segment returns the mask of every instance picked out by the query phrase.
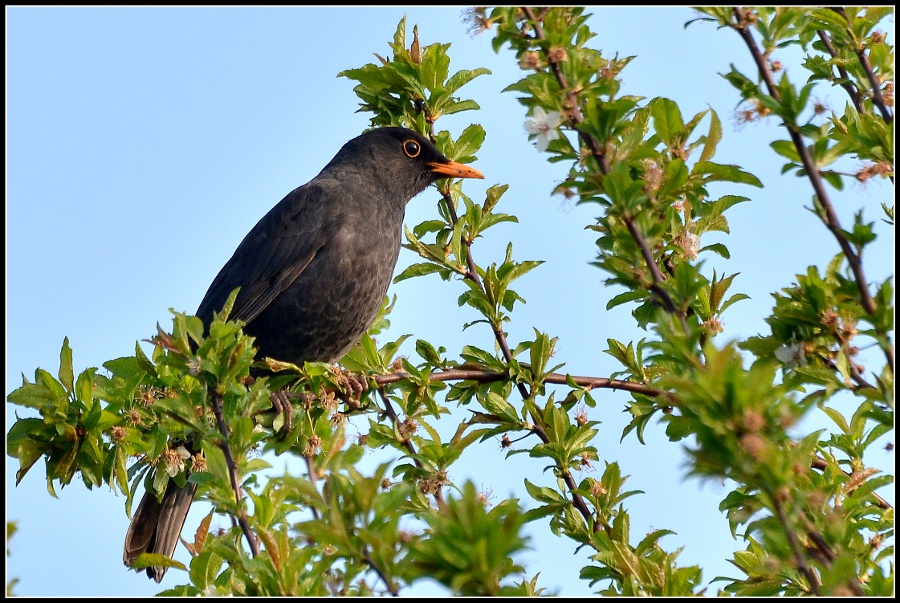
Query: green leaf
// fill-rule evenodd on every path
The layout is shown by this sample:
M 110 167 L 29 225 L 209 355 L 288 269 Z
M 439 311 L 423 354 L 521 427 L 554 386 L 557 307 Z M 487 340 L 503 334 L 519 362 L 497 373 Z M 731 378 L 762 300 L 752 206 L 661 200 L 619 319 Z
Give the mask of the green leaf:
M 442 365 L 444 362 L 439 352 L 434 347 L 432 344 L 424 340 L 420 339 L 416 341 L 415 347 L 418 354 L 427 362 L 431 365 L 438 366 Z
M 836 172 L 830 171 L 822 171 L 821 175 L 835 190 L 842 191 L 844 186 L 843 179 L 842 175 Z
M 739 166 L 718 164 L 706 161 L 708 162 L 698 162 L 693 168 L 692 173 L 697 174 L 704 174 L 708 175 L 707 181 L 727 181 L 746 184 L 762 188 L 762 183 L 753 175 L 740 169 Z
M 449 115 L 468 110 L 479 110 L 480 106 L 473 100 L 466 99 L 468 100 L 457 101 L 447 105 L 442 108 L 442 115 Z
M 483 127 L 478 124 L 471 124 L 463 130 L 463 132 L 455 142 L 453 156 L 448 156 L 451 160 L 458 161 L 462 159 L 471 159 L 474 154 L 480 149 L 485 139 L 485 132 Z
M 434 263 L 428 263 L 424 262 L 415 264 L 409 266 L 394 278 L 394 283 L 396 283 L 412 278 L 434 273 L 449 274 L 449 270 L 445 267 Z
M 72 351 L 69 345 L 67 336 L 64 340 L 60 354 L 59 379 L 68 393 L 73 393 L 74 387 L 74 376 Z
M 640 290 L 632 290 L 615 296 L 606 304 L 606 309 L 609 310 L 619 305 L 632 301 L 645 299 L 648 295 L 646 291 Z
M 505 399 L 499 395 L 493 392 L 489 392 L 486 396 L 477 398 L 481 404 L 489 413 L 506 421 L 512 423 L 519 423 L 519 418 L 513 406 Z
M 795 146 L 791 141 L 785 140 L 779 140 L 771 143 L 770 146 L 776 153 L 796 163 L 801 163 L 800 157 Z
M 704 246 L 699 250 L 701 252 L 705 251 L 709 251 L 717 254 L 726 259 L 730 259 L 730 253 L 725 245 L 721 243 L 715 243 L 710 245 Z
M 704 162 L 710 161 L 715 152 L 716 148 L 722 137 L 722 128 L 721 123 L 715 111 L 710 108 L 711 122 L 710 127 L 699 161 Z
M 217 577 L 223 563 L 223 558 L 209 550 L 204 550 L 191 559 L 189 573 L 191 582 L 198 588 L 202 590 L 207 588 L 208 585 L 212 584 Z
M 44 385 L 26 383 L 9 394 L 7 398 L 9 402 L 20 406 L 32 408 L 39 410 L 52 405 L 58 398 L 57 394 Z
M 553 352 L 553 347 L 556 341 L 556 338 L 551 338 L 535 329 L 535 339 L 530 348 L 530 359 L 531 367 L 535 381 L 542 380 L 544 376 L 544 372 L 547 363 Z
M 157 566 L 162 567 L 173 568 L 187 571 L 188 568 L 182 563 L 166 556 L 162 554 L 152 553 L 143 553 L 135 559 L 131 565 L 134 570 Z
M 841 430 L 845 434 L 850 432 L 850 427 L 843 415 L 836 410 L 828 407 L 822 407 L 823 412 L 829 416 Z
M 673 101 L 666 98 L 658 97 L 649 102 L 649 106 L 655 131 L 663 143 L 670 147 L 680 144 L 677 138 L 684 129 L 684 124 L 680 110 L 677 104 Z
M 454 93 L 473 79 L 482 75 L 490 75 L 491 71 L 484 67 L 480 67 L 472 70 L 461 70 L 448 78 L 444 85 L 444 89 L 450 93 Z

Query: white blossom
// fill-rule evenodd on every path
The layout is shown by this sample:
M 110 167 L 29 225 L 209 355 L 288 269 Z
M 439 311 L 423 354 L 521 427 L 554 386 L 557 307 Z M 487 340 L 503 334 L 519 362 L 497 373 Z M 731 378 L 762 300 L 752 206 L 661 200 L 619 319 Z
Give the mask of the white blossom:
M 675 238 L 675 244 L 682 248 L 686 256 L 689 260 L 693 260 L 697 258 L 700 247 L 700 236 L 692 233 L 683 233 Z
M 545 152 L 550 142 L 559 138 L 560 134 L 557 128 L 561 124 L 560 112 L 554 111 L 546 112 L 542 107 L 535 107 L 532 116 L 525 121 L 524 128 L 531 135 L 537 135 L 536 147 L 539 152 Z
M 775 357 L 787 367 L 805 366 L 807 362 L 805 355 L 804 343 L 800 342 L 789 345 L 783 345 L 774 351 Z
M 164 454 L 164 459 L 165 470 L 169 475 L 170 477 L 174 477 L 185 470 L 185 461 L 191 457 L 190 454 L 183 445 L 174 450 L 167 450 Z

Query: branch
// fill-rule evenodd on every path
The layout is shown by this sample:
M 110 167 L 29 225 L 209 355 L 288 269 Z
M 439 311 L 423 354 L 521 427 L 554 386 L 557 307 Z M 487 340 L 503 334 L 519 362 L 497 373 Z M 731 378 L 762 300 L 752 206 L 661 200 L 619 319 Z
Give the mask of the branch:
M 236 519 L 249 544 L 253 557 L 259 556 L 259 545 L 255 535 L 254 535 L 246 518 L 246 514 L 241 509 L 242 496 L 238 478 L 237 464 L 231 452 L 228 442 L 230 431 L 224 419 L 222 408 L 222 396 L 218 393 L 213 393 L 211 400 L 212 407 L 222 439 L 219 443 L 219 447 L 222 451 L 228 467 L 231 484 L 234 492 L 237 505 L 236 511 L 237 515 Z
M 467 271 L 464 277 L 474 281 L 481 291 L 486 291 L 478 274 L 477 269 L 471 250 L 471 241 L 464 240 L 466 255 Z M 501 350 L 502 355 L 507 362 L 511 362 L 513 357 L 504 333 L 501 327 L 492 323 L 491 325 L 494 336 Z M 453 227 L 458 223 L 458 217 L 455 209 L 449 196 L 445 194 L 443 197 Z M 518 383 L 517 387 L 523 399 L 529 398 L 530 394 L 524 384 Z
M 580 127 L 585 121 L 579 106 L 577 95 L 568 84 L 558 61 L 553 59 L 545 45 L 541 45 L 541 50 L 560 88 L 566 95 L 565 103 L 570 120 L 575 123 L 575 129 L 579 138 L 589 149 L 597 161 L 600 172 L 605 175 L 610 172 L 609 158 L 594 138 Z M 679 317 L 684 331 L 688 331 L 686 317 L 680 312 L 669 294 L 662 285 L 666 278 L 659 268 L 648 244 L 636 224 L 632 216 L 626 214 L 622 217 L 628 229 L 651 273 L 652 283 L 648 289 L 657 296 L 667 312 Z M 535 40 L 545 41 L 546 37 L 540 24 L 539 19 L 530 7 L 521 7 L 534 29 Z
M 651 277 L 653 282 L 649 290 L 657 295 L 666 311 L 678 317 L 682 323 L 682 327 L 687 334 L 688 328 L 684 314 L 679 312 L 669 293 L 662 287 L 662 283 L 667 279 L 660 270 L 646 241 L 638 229 L 633 218 L 626 214 L 624 220 L 629 232 L 641 251 L 641 254 L 651 273 Z
M 581 513 L 588 525 L 592 525 L 593 532 L 601 530 L 601 523 L 593 520 L 592 514 L 582 496 L 576 492 L 578 486 L 575 482 L 574 478 L 567 468 L 560 467 L 564 481 L 571 494 L 574 507 Z M 533 426 L 532 430 L 544 444 L 548 444 L 550 440 L 540 423 L 535 422 Z
M 545 377 L 544 383 L 568 384 L 569 380 L 587 389 L 600 388 L 619 389 L 643 394 L 652 397 L 667 395 L 665 391 L 643 384 L 599 377 L 575 376 L 553 373 Z M 429 381 L 468 380 L 482 382 L 504 381 L 510 378 L 506 373 L 473 369 L 450 369 L 429 375 Z M 592 515 L 583 498 L 576 493 L 577 485 L 570 472 L 566 471 L 561 476 L 572 494 L 573 504 L 589 523 Z M 397 372 L 389 374 L 373 376 L 373 380 L 380 386 L 398 382 L 409 377 L 407 373 Z M 549 443 L 550 439 L 539 423 L 535 421 L 532 430 L 544 444 Z M 382 389 L 378 389 L 386 405 L 386 411 L 395 423 L 397 418 Z M 412 454 L 414 450 L 408 440 L 403 443 Z M 600 530 L 600 523 L 593 522 L 594 531 Z
M 583 499 L 576 491 L 577 486 L 569 473 L 565 471 L 564 479 L 571 493 L 574 505 L 584 517 L 586 521 L 591 522 L 591 513 Z M 485 290 L 482 282 L 477 272 L 477 268 L 471 250 L 471 241 L 465 240 L 467 271 L 466 278 L 473 280 L 481 290 Z M 505 336 L 500 326 L 492 324 L 494 335 L 504 357 L 507 362 L 511 362 L 513 358 Z M 458 217 L 449 195 L 442 195 L 453 226 L 457 225 Z M 545 445 L 550 441 L 543 429 L 536 422 L 534 431 Z M 530 399 L 531 395 L 524 383 L 516 383 L 517 388 L 524 400 Z M 432 130 L 432 141 L 434 136 Z
M 846 90 L 857 111 L 861 114 L 865 114 L 866 110 L 861 98 L 851 80 L 850 75 L 842 65 L 838 64 L 837 68 L 843 82 L 839 85 Z M 838 58 L 838 54 L 826 31 L 819 29 L 817 33 L 830 55 L 834 58 Z
M 379 387 L 378 391 L 385 407 L 385 412 L 391 420 L 396 429 L 399 422 L 399 418 L 397 414 L 394 410 L 383 388 Z M 413 445 L 409 438 L 405 438 L 401 443 L 406 448 L 417 467 L 424 470 L 425 468 L 421 462 Z M 441 508 L 444 504 L 442 489 L 438 488 L 433 495 L 436 501 Z
M 602 377 L 573 375 L 555 372 L 545 375 L 543 383 L 558 385 L 567 385 L 571 383 L 589 390 L 598 389 L 623 390 L 653 398 L 660 397 L 670 398 L 670 393 L 646 384 Z M 509 373 L 464 366 L 460 368 L 447 369 L 432 373 L 427 377 L 430 382 L 473 381 L 481 383 L 488 383 L 510 380 Z M 390 373 L 374 375 L 368 377 L 378 388 L 410 379 L 410 375 L 402 370 Z M 382 392 L 381 394 L 387 406 L 385 412 L 394 420 L 397 416 Z M 323 393 L 338 392 L 337 388 L 323 388 Z M 298 394 L 287 391 L 288 398 L 296 398 Z M 270 409 L 260 410 L 259 414 L 270 412 Z
M 820 583 L 815 572 L 810 569 L 802 552 L 796 535 L 793 530 L 788 524 L 787 518 L 782 508 L 780 503 L 774 493 L 768 492 L 769 496 L 772 502 L 777 518 L 781 524 L 788 539 L 789 544 L 794 556 L 795 561 L 797 568 L 808 581 L 812 595 L 818 595 Z
M 599 144 L 594 138 L 577 127 L 585 121 L 581 112 L 576 93 L 571 89 L 557 61 L 551 58 L 548 47 L 540 46 L 545 58 L 560 88 L 566 95 L 566 105 L 572 121 L 576 124 L 576 131 L 579 137 L 591 151 L 593 156 L 597 159 L 600 171 L 605 175 L 609 173 L 610 169 L 608 155 L 600 148 Z M 543 15 L 537 16 L 530 7 L 522 7 L 523 12 L 531 23 L 535 33 L 535 39 L 541 41 L 547 40 L 540 23 Z
M 856 392 L 861 389 L 877 389 L 873 385 L 867 382 L 862 376 L 855 363 L 848 359 L 848 363 L 850 376 L 857 385 L 845 384 L 850 391 Z M 828 368 L 836 372 L 840 372 L 835 362 L 829 358 L 823 358 L 823 364 Z
M 873 102 L 879 110 L 886 123 L 892 123 L 893 117 L 884 100 L 881 89 L 881 85 L 862 46 L 857 46 L 854 50 L 872 88 Z M 829 7 L 832 11 L 842 16 L 848 25 L 848 29 L 850 29 L 850 20 L 843 7 Z
M 389 593 L 395 597 L 399 596 L 399 588 L 390 581 L 389 579 L 372 559 L 368 551 L 368 547 L 364 547 L 363 552 L 362 561 L 372 569 L 384 583 Z
M 670 393 L 644 384 L 607 378 L 586 376 L 576 376 L 558 373 L 553 373 L 546 376 L 543 383 L 566 385 L 572 382 L 588 389 L 598 388 L 629 391 L 651 397 L 670 397 Z M 485 383 L 505 380 L 509 378 L 506 373 L 467 368 L 461 369 L 450 369 L 433 373 L 429 377 L 429 381 L 442 382 L 458 380 L 465 381 L 474 381 Z M 372 376 L 375 383 L 380 386 L 396 383 L 409 378 L 407 373 L 400 371 L 394 373 Z M 891 505 L 873 491 L 872 495 L 878 507 L 884 509 L 892 509 Z M 826 461 L 818 457 L 813 460 L 811 465 L 813 469 L 824 470 L 827 466 Z M 391 407 L 388 416 L 396 417 Z M 867 384 L 860 387 L 873 387 Z
M 602 389 L 623 390 L 641 394 L 651 397 L 666 395 L 665 391 L 640 383 L 600 377 L 584 376 L 575 376 L 559 373 L 553 373 L 545 376 L 544 383 L 563 385 L 569 384 L 569 380 L 582 387 L 589 389 Z M 437 382 L 456 381 L 474 381 L 484 383 L 508 380 L 508 373 L 469 368 L 457 368 L 444 370 L 429 374 L 429 381 Z M 380 386 L 396 383 L 409 378 L 408 374 L 402 371 L 392 373 L 370 377 Z
M 860 302 L 866 314 L 873 315 L 876 311 L 876 304 L 870 293 L 860 257 L 854 250 L 845 236 L 837 214 L 825 188 L 822 178 L 795 124 L 784 123 L 787 130 L 812 185 L 817 198 L 824 211 L 822 218 L 827 229 L 832 232 L 847 260 L 855 279 L 860 295 Z M 759 49 L 749 29 L 742 22 L 743 17 L 739 8 L 735 7 L 733 11 L 738 21 L 732 26 L 744 41 L 748 48 L 766 85 L 768 94 L 781 103 L 781 98 L 765 56 Z M 891 369 L 893 369 L 892 352 L 885 350 Z
M 884 510 L 894 509 L 891 504 L 874 492 L 869 493 L 875 500 L 878 507 Z M 823 471 L 829 466 L 826 460 L 817 456 L 812 460 L 811 467 L 818 470 Z M 848 477 L 852 476 L 851 472 L 843 471 Z

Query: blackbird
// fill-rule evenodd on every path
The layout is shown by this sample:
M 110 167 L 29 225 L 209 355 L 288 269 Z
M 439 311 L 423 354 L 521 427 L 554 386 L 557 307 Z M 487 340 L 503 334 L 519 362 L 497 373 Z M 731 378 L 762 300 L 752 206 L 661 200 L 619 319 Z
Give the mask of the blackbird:
M 292 191 L 254 226 L 210 285 L 196 313 L 208 326 L 234 289 L 241 287 L 230 317 L 245 322 L 244 332 L 255 337 L 257 355 L 300 364 L 306 361 L 335 362 L 355 344 L 371 324 L 388 289 L 401 245 L 402 223 L 407 202 L 440 178 L 484 178 L 478 170 L 447 159 L 428 139 L 406 128 L 387 127 L 371 130 L 347 142 L 315 178 Z M 161 500 L 153 493 L 146 491 L 134 515 L 125 539 L 124 562 L 129 567 L 143 551 L 172 557 L 197 487 L 191 483 L 179 489 L 171 479 Z M 163 567 L 147 567 L 147 576 L 160 583 L 167 569 Z

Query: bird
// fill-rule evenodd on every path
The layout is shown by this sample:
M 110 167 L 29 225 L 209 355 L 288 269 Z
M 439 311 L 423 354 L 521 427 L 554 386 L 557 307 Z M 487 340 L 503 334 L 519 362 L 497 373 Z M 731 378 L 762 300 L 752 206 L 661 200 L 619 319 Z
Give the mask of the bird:
M 195 314 L 208 326 L 236 288 L 240 288 L 229 318 L 244 321 L 244 331 L 255 338 L 256 358 L 268 357 L 301 365 L 305 362 L 335 362 L 348 352 L 372 323 L 387 292 L 399 254 L 406 204 L 430 185 L 443 178 L 485 178 L 481 172 L 465 164 L 451 161 L 426 137 L 404 127 L 383 127 L 370 130 L 346 142 L 330 162 L 311 181 L 291 191 L 256 223 L 212 281 Z M 130 567 L 142 552 L 157 553 L 172 558 L 197 487 L 190 481 L 181 489 L 170 479 L 162 498 L 146 491 L 134 514 L 125 538 L 124 563 Z M 138 568 L 158 583 L 163 580 L 167 567 Z

